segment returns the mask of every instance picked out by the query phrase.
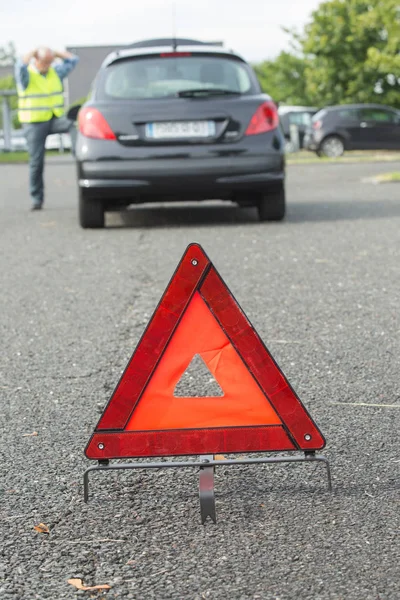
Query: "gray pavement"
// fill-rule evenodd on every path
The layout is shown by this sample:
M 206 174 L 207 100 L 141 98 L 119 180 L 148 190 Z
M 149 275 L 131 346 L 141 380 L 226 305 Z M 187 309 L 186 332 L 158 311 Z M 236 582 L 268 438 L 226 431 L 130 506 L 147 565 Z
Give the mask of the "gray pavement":
M 104 231 L 84 231 L 78 227 L 74 167 L 66 157 L 48 162 L 46 173 L 47 203 L 43 213 L 28 212 L 27 169 L 25 165 L 0 165 L 0 367 L 1 487 L 0 598 L 8 599 L 132 598 L 136 599 L 395 600 L 400 597 L 399 495 L 400 351 L 399 287 L 400 267 L 400 186 L 396 184 L 373 185 L 365 180 L 375 174 L 400 169 L 398 164 L 299 165 L 288 168 L 288 218 L 281 224 L 259 224 L 254 211 L 219 205 L 197 205 L 136 209 L 125 215 L 110 214 Z M 83 504 L 82 474 L 88 463 L 82 453 L 94 426 L 187 244 L 194 240 L 202 244 L 325 435 L 334 481 L 334 494 L 327 493 L 324 470 L 319 466 L 239 467 L 216 470 L 217 524 L 200 525 L 196 470 L 122 473 L 92 476 L 92 502 Z M 110 584 L 111 591 L 79 592 L 66 582 L 71 578 L 82 578 L 85 585 Z M 32 528 L 42 521 L 50 528 L 50 535 L 36 533 Z

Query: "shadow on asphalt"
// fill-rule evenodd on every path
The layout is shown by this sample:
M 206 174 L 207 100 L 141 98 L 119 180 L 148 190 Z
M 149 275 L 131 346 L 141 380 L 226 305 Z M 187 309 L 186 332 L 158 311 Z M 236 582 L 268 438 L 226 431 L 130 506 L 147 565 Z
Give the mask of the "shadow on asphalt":
M 240 208 L 234 205 L 224 205 L 201 205 L 136 207 L 119 212 L 107 213 L 107 228 L 179 227 L 183 226 L 237 225 L 247 225 L 259 224 L 256 208 Z M 327 202 L 319 201 L 293 203 L 289 201 L 285 223 L 323 222 L 400 217 L 400 202 L 394 199 L 382 200 L 354 200 L 350 198 L 345 200 L 331 201 Z M 396 189 L 400 190 L 400 185 Z
M 149 227 L 153 228 L 157 227 L 202 226 L 207 226 L 219 224 L 230 225 L 259 223 L 257 212 L 255 208 L 240 208 L 234 205 L 194 205 L 196 206 L 186 204 L 185 206 L 139 207 L 135 207 L 125 211 L 109 213 L 107 216 L 107 228 L 118 228 L 123 227 L 138 228 Z

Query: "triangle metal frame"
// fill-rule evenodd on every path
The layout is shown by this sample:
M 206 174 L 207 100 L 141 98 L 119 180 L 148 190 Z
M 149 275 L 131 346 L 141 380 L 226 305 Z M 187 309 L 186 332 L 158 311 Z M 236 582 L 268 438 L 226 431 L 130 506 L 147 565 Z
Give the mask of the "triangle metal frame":
M 225 466 L 288 463 L 321 463 L 326 467 L 328 490 L 333 491 L 329 460 L 315 452 L 325 447 L 325 439 L 208 257 L 199 244 L 190 244 L 184 254 L 106 407 L 85 450 L 86 457 L 98 461 L 98 465 L 87 468 L 83 478 L 85 503 L 89 501 L 89 474 L 94 471 L 106 472 L 116 470 L 199 468 L 199 496 L 202 524 L 209 518 L 216 524 L 214 484 L 214 468 Z M 282 425 L 147 431 L 125 431 L 126 426 L 196 291 L 198 291 L 258 385 L 282 421 Z M 215 458 L 215 454 L 226 453 L 280 452 L 284 451 L 302 451 L 302 455 L 264 457 Z M 181 456 L 198 455 L 198 460 L 180 460 L 152 462 L 146 461 L 110 464 L 110 458 L 140 458 Z

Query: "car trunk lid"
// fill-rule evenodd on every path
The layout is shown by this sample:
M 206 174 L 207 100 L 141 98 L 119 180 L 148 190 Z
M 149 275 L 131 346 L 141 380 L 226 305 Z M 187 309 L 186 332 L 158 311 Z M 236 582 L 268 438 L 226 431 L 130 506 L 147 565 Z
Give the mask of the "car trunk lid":
M 253 96 L 240 96 L 240 95 L 193 97 L 144 101 L 140 100 L 135 101 L 112 103 L 97 103 L 93 105 L 104 117 L 120 143 L 124 145 L 165 145 L 196 144 L 201 143 L 216 144 L 225 141 L 239 141 L 244 134 L 253 116 L 262 103 L 266 101 L 264 97 L 258 94 Z

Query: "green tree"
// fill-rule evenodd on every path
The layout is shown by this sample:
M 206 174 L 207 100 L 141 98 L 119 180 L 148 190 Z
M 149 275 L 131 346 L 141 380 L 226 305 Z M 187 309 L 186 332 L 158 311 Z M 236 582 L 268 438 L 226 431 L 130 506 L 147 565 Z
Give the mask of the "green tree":
M 366 62 L 366 67 L 376 73 L 378 77 L 377 83 L 377 87 L 387 103 L 395 106 L 400 107 L 400 3 L 396 0 L 385 0 L 382 2 L 377 2 L 375 8 L 367 13 L 364 18 L 364 26 L 373 26 L 376 22 L 380 23 L 382 42 L 380 45 L 369 47 L 368 54 Z
M 400 106 L 400 7 L 397 0 L 331 0 L 321 4 L 312 15 L 312 20 L 305 28 L 301 43 L 307 65 L 304 72 L 307 96 L 316 104 L 336 104 L 352 102 L 378 102 Z
M 15 90 L 16 87 L 14 77 L 10 75 L 0 79 L 0 106 L 2 102 L 1 91 L 4 90 Z M 18 99 L 17 95 L 13 95 L 7 98 L 10 104 L 11 110 L 16 111 L 18 105 Z M 21 127 L 17 117 L 17 113 L 15 112 L 13 116 L 13 127 L 16 129 Z M 0 129 L 2 129 L 3 123 L 2 110 L 0 110 Z
M 271 96 L 275 102 L 298 105 L 308 105 L 310 101 L 306 88 L 305 71 L 307 67 L 307 61 L 303 57 L 287 52 L 281 52 L 275 60 L 268 60 L 254 66 L 255 71 L 263 91 Z
M 15 63 L 16 57 L 16 50 L 15 46 L 13 42 L 9 42 L 6 46 L 0 46 L 0 66 L 11 66 Z
M 5 67 L 11 67 L 14 65 L 16 58 L 16 49 L 13 42 L 9 42 L 6 46 L 0 46 L 0 66 Z M 12 90 L 16 88 L 14 77 L 10 75 L 0 79 L 0 130 L 3 126 L 3 119 L 1 107 L 2 100 L 1 95 L 1 90 Z M 17 95 L 8 98 L 12 110 L 17 109 L 18 103 Z M 16 128 L 21 127 L 15 112 L 13 119 L 13 127 Z

